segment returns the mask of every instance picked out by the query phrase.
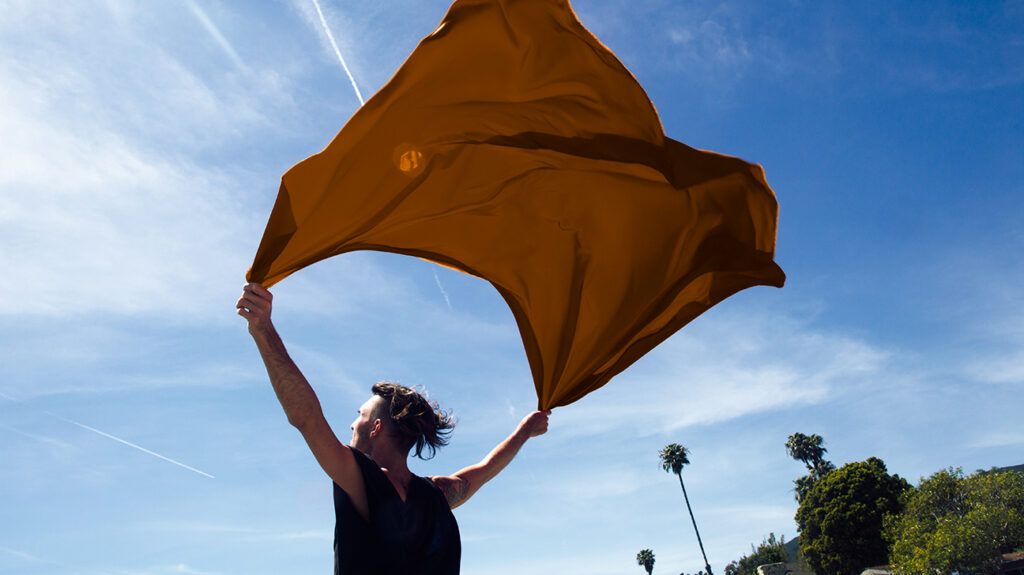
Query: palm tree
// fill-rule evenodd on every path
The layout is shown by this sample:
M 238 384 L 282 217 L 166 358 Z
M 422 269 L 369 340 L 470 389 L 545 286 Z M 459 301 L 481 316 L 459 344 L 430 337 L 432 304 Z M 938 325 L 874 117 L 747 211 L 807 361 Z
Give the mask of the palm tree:
M 706 556 L 698 529 L 692 511 L 681 475 L 681 471 L 684 466 L 690 463 L 688 456 L 688 450 L 681 445 L 673 443 L 668 445 L 660 451 L 660 457 L 662 466 L 665 471 L 674 473 L 678 476 L 688 510 L 695 530 L 702 555 L 705 561 L 706 575 L 712 575 L 711 568 Z
M 650 549 L 643 549 L 638 553 L 636 558 L 639 565 L 641 565 L 646 571 L 648 575 L 651 575 L 655 561 L 655 557 L 653 551 Z
M 823 438 L 815 433 L 809 436 L 801 433 L 795 433 L 788 438 L 786 446 L 787 451 L 791 457 L 804 463 L 808 470 L 808 475 L 794 480 L 795 499 L 799 503 L 817 480 L 835 469 L 834 465 L 823 457 L 827 450 L 823 445 Z
M 798 432 L 790 436 L 787 441 L 786 446 L 787 451 L 791 457 L 804 463 L 808 470 L 813 473 L 816 469 L 827 463 L 823 459 L 823 455 L 828 451 L 823 446 L 823 439 L 820 435 L 814 434 L 809 436 Z

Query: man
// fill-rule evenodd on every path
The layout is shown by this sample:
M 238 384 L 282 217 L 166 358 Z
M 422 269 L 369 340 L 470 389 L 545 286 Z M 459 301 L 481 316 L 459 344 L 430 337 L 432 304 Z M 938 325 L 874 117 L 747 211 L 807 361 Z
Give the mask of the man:
M 454 426 L 453 420 L 413 389 L 383 381 L 372 386 L 373 395 L 360 407 L 352 428 L 351 445 L 342 444 L 329 426 L 314 391 L 289 356 L 271 321 L 272 294 L 257 283 L 248 283 L 236 305 L 237 313 L 247 320 L 249 330 L 263 358 L 274 390 L 291 424 L 299 430 L 320 465 L 334 482 L 335 526 L 335 575 L 449 575 L 458 573 L 461 549 L 458 527 L 451 510 L 462 504 L 507 466 L 528 438 L 546 433 L 550 410 L 533 412 L 522 420 L 515 431 L 480 462 L 449 476 L 419 478 L 410 471 L 406 460 L 414 446 L 416 456 L 423 458 L 424 447 L 432 454 L 447 442 L 447 435 Z

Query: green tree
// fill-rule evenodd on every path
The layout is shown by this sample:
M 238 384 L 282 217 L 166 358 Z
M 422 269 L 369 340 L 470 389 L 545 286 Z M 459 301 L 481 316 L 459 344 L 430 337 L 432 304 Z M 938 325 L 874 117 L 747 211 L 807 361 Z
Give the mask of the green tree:
M 904 513 L 887 519 L 884 533 L 892 543 L 891 562 L 895 572 L 900 575 L 923 573 L 959 573 L 999 574 L 1002 554 L 1024 546 L 1024 475 L 1011 471 L 996 473 L 979 472 L 965 478 L 960 468 L 940 471 L 921 481 L 919 487 L 905 495 Z
M 651 549 L 643 549 L 638 553 L 636 558 L 639 565 L 645 569 L 648 575 L 651 575 L 655 561 L 655 555 Z
M 727 565 L 725 569 L 725 575 L 754 575 L 758 566 L 774 563 L 789 561 L 785 548 L 785 537 L 777 538 L 773 532 L 756 547 L 751 543 L 751 553 Z
M 900 496 L 911 486 L 898 475 L 889 475 L 885 465 L 880 459 L 872 457 L 865 461 L 848 464 L 818 479 L 801 500 L 796 516 L 800 537 L 800 550 L 812 569 L 820 575 L 854 575 L 871 566 L 888 563 L 888 544 L 881 534 L 885 515 L 898 513 L 900 509 Z
M 688 449 L 679 444 L 673 443 L 663 448 L 659 454 L 662 466 L 665 471 L 675 473 L 678 477 L 683 493 L 685 502 L 694 527 L 700 549 L 705 562 L 706 575 L 712 575 L 711 568 L 704 551 L 702 542 L 683 481 L 681 475 L 681 471 L 684 466 L 690 463 L 688 456 Z

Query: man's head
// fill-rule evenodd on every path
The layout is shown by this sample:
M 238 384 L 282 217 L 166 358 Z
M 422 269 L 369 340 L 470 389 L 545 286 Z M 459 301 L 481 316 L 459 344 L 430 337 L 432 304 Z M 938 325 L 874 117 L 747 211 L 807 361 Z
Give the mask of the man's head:
M 352 446 L 366 453 L 370 453 L 379 446 L 386 445 L 406 455 L 415 447 L 414 454 L 422 459 L 432 459 L 438 447 L 448 444 L 448 435 L 454 427 L 455 422 L 452 416 L 441 411 L 436 403 L 428 401 L 422 394 L 411 388 L 390 382 L 378 382 L 372 386 L 373 395 L 359 408 L 359 415 L 352 425 Z M 424 456 L 424 450 L 429 450 L 429 456 Z

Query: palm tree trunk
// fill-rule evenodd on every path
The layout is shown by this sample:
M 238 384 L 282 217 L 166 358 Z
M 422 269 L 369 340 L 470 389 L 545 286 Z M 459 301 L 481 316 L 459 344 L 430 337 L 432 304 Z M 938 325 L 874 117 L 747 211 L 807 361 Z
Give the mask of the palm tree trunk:
M 677 473 L 680 483 L 689 514 L 691 518 L 702 554 L 702 556 L 705 561 L 706 575 L 712 575 L 711 568 L 707 559 L 697 525 L 695 521 L 682 478 L 681 473 Z

